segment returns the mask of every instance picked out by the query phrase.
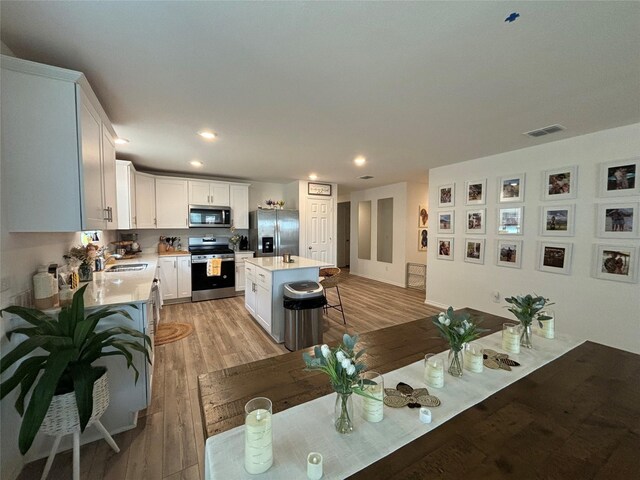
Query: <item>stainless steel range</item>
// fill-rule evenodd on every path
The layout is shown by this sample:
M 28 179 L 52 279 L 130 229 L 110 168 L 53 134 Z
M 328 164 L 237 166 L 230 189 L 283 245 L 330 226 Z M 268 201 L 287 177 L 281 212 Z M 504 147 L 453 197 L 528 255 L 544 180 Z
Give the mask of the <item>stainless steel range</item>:
M 235 296 L 235 263 L 233 250 L 229 248 L 228 238 L 200 237 L 189 237 L 189 244 L 188 248 L 192 257 L 192 267 L 191 271 L 192 281 L 192 301 L 201 301 Z M 220 259 L 220 274 L 209 276 L 207 266 L 209 259 Z

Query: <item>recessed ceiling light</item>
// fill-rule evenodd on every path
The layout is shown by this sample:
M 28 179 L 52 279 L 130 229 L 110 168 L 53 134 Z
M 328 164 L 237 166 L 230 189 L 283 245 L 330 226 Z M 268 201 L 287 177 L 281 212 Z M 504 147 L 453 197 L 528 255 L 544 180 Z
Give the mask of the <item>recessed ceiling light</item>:
M 207 131 L 202 131 L 198 132 L 198 135 L 207 140 L 214 140 L 216 137 L 217 139 L 217 134 L 213 132 Z
M 311 174 L 307 177 L 311 180 L 317 180 L 318 178 L 319 177 L 315 174 Z
M 366 158 L 363 156 L 359 156 L 354 159 L 354 163 L 358 166 L 361 166 L 365 164 L 366 162 Z
M 194 160 L 190 161 L 190 164 L 195 167 L 201 167 L 203 166 L 203 162 L 197 160 Z
M 124 138 L 117 138 L 113 141 L 117 144 L 120 145 L 128 144 L 129 142 L 129 140 Z

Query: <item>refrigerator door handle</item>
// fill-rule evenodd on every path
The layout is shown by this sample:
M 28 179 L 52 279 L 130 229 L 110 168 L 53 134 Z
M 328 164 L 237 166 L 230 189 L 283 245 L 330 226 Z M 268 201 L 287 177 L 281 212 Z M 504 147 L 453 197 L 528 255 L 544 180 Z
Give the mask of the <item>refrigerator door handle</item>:
M 276 215 L 275 229 L 274 234 L 274 256 L 280 256 L 281 252 L 280 251 L 280 227 L 279 220 Z

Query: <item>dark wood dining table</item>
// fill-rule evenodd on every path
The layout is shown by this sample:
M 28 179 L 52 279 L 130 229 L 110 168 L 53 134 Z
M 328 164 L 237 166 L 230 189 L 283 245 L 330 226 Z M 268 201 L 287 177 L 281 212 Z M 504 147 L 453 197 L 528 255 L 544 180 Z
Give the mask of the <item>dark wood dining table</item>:
M 461 479 L 491 478 L 600 479 L 636 478 L 640 471 L 640 356 L 592 342 L 585 343 L 459 414 L 444 424 L 356 473 L 350 478 L 375 479 Z M 331 393 L 332 389 L 324 373 L 304 371 L 301 350 L 251 363 L 201 375 L 198 380 L 205 438 L 244 424 L 244 404 L 253 397 L 264 396 L 272 400 L 275 413 Z M 426 353 L 438 353 L 449 348 L 438 335 L 435 326 L 426 318 L 362 334 L 357 348 L 368 348 L 365 357 L 368 368 L 384 374 L 422 359 Z M 463 309 L 475 318 L 482 319 L 481 326 L 487 329 L 486 335 L 499 330 L 508 319 L 471 309 Z

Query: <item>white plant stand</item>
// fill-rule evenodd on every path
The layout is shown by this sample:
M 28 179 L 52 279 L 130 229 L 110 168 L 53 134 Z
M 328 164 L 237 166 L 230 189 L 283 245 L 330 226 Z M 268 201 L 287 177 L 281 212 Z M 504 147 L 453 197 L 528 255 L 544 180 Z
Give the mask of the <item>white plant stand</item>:
M 74 391 L 54 397 L 41 426 L 41 431 L 55 437 L 53 445 L 42 475 L 41 480 L 45 480 L 50 470 L 62 437 L 68 434 L 73 434 L 73 480 L 80 480 L 80 423 Z M 105 440 L 117 454 L 120 450 L 116 443 L 99 420 L 109 405 L 109 393 L 107 372 L 94 383 L 93 392 L 93 412 L 87 426 L 94 425 L 102 434 Z

